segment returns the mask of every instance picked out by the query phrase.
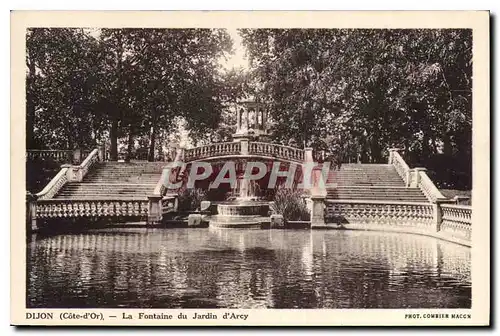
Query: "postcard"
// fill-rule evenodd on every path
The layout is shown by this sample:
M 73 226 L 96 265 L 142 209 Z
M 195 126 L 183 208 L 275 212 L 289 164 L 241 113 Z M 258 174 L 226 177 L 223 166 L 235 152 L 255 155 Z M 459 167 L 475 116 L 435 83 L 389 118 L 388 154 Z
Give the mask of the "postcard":
M 271 11 L 267 12 L 195 11 L 12 11 L 11 20 L 11 324 L 18 326 L 140 326 L 486 326 L 490 324 L 490 164 L 489 11 Z

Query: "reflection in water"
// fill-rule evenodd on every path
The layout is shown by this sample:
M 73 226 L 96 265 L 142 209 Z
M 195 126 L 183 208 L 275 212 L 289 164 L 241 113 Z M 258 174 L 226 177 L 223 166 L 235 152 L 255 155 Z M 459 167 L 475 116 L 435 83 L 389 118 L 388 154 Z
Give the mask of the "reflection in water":
M 192 308 L 232 307 L 243 308 L 466 308 L 471 307 L 470 260 L 470 248 L 464 247 L 427 237 L 405 234 L 352 231 L 252 230 L 211 229 L 116 229 L 33 239 L 29 245 L 27 307 L 79 308 L 83 307 Z

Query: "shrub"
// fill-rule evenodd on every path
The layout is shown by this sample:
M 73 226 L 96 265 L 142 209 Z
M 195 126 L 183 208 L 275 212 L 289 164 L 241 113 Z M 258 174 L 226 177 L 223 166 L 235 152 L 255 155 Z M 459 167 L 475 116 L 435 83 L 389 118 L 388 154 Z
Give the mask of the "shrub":
M 310 219 L 310 214 L 305 201 L 302 196 L 302 191 L 284 187 L 280 185 L 276 190 L 274 197 L 274 203 L 271 204 L 271 209 L 274 213 L 282 215 L 285 221 L 308 220 Z
M 196 189 L 188 188 L 181 191 L 178 197 L 178 212 L 189 212 L 194 211 L 200 208 L 201 202 L 205 198 L 205 194 L 204 190 L 200 189 Z

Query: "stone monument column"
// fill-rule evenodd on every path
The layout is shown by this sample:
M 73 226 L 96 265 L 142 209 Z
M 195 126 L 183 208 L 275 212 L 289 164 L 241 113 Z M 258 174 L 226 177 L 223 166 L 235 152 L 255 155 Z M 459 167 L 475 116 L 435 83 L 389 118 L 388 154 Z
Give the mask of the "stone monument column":
M 241 119 L 243 111 L 243 109 L 238 109 L 238 107 L 236 108 L 237 118 L 237 128 L 236 132 L 239 132 L 241 129 Z

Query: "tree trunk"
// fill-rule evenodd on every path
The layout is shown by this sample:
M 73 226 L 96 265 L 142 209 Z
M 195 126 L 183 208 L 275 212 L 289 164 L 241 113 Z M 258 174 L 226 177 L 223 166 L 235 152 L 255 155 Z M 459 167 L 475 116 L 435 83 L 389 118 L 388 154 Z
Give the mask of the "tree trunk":
M 157 122 L 153 121 L 150 134 L 150 144 L 148 154 L 148 161 L 152 162 L 155 158 L 155 152 L 156 132 L 156 123 Z
M 371 162 L 374 163 L 380 163 L 382 155 L 381 151 L 380 142 L 379 144 L 380 139 L 377 133 L 371 138 L 370 145 L 370 150 Z
M 35 145 L 34 133 L 35 115 L 36 107 L 34 94 L 35 78 L 36 74 L 35 64 L 32 60 L 29 64 L 29 71 L 26 90 L 26 126 L 26 148 L 33 148 Z
M 130 162 L 132 155 L 133 146 L 134 142 L 134 138 L 132 125 L 129 125 L 128 143 L 127 150 L 127 154 L 126 161 L 129 162 Z
M 447 156 L 451 156 L 452 154 L 452 148 L 451 141 L 449 133 L 444 133 L 443 140 L 443 154 Z
M 115 115 L 112 120 L 111 128 L 110 133 L 110 161 L 117 161 L 118 159 L 118 152 L 117 148 L 118 140 L 118 120 Z

